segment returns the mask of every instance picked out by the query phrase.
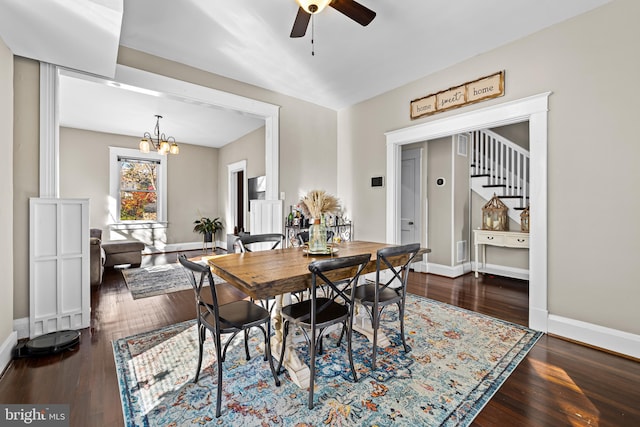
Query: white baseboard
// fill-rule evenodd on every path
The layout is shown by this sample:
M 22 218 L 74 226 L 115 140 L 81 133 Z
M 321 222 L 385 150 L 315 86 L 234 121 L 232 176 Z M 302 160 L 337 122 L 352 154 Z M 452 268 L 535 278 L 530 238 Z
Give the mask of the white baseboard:
M 14 331 L 12 331 L 0 346 L 0 374 L 4 371 L 11 361 L 13 357 L 13 350 L 17 344 L 17 333 Z
M 549 315 L 548 320 L 548 333 L 556 335 L 597 347 L 636 358 L 640 360 L 640 335 L 633 334 L 593 324 L 555 315 Z
M 14 319 L 13 329 L 17 334 L 17 339 L 30 338 L 29 327 L 30 329 L 29 323 L 29 319 L 27 316 L 26 318 Z
M 453 278 L 461 276 L 473 270 L 470 263 L 465 263 L 459 264 L 455 266 L 449 266 L 432 263 L 428 263 L 420 269 L 422 270 L 420 271 L 447 277 Z M 415 271 L 419 271 L 418 270 L 414 268 Z
M 485 273 L 492 274 L 500 276 L 509 277 L 524 280 L 529 280 L 529 269 L 523 269 L 519 268 L 490 264 L 486 264 L 483 269 L 482 267 L 479 272 Z M 473 264 L 473 269 L 475 269 L 475 261 L 471 263 Z

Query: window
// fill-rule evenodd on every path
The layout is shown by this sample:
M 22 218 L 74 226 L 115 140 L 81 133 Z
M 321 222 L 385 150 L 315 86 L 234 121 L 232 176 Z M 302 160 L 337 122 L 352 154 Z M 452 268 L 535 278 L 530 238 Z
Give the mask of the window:
M 113 223 L 153 223 L 166 221 L 165 215 L 166 209 L 166 157 L 153 153 L 142 153 L 136 150 L 113 147 L 110 147 L 110 193 L 111 197 L 110 206 L 110 215 Z
M 119 204 L 119 221 L 135 220 L 157 221 L 157 180 L 158 170 L 160 162 L 120 157 L 118 159 L 120 181 Z

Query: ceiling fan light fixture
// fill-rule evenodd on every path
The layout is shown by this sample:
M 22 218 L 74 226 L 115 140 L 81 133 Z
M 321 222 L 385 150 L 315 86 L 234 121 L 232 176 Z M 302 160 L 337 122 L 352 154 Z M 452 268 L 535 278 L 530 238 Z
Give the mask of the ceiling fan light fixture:
M 315 14 L 319 13 L 329 5 L 332 0 L 296 0 L 300 7 L 306 12 L 310 14 Z

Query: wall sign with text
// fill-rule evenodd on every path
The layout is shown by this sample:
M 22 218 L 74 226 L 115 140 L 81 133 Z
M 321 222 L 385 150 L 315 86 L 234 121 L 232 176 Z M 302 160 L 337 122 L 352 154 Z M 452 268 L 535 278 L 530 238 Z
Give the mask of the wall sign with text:
M 504 70 L 494 74 L 480 78 L 470 82 L 411 101 L 410 106 L 410 117 L 413 119 L 460 107 L 504 95 Z

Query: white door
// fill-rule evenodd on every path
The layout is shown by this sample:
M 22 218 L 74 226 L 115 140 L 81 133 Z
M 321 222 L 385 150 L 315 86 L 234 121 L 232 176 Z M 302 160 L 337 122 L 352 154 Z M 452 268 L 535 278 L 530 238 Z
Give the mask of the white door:
M 406 244 L 420 242 L 421 218 L 420 200 L 421 196 L 421 184 L 420 186 L 422 148 L 416 148 L 402 151 L 401 172 L 401 243 Z

